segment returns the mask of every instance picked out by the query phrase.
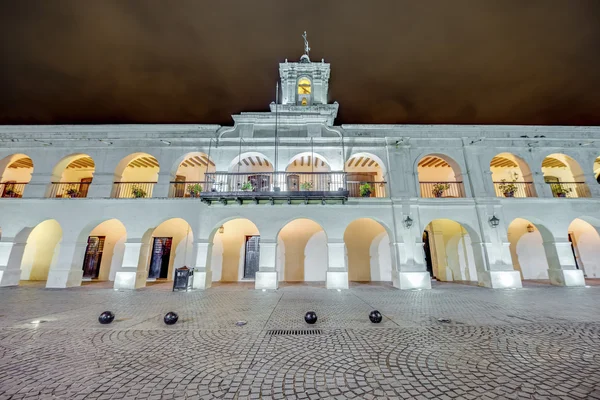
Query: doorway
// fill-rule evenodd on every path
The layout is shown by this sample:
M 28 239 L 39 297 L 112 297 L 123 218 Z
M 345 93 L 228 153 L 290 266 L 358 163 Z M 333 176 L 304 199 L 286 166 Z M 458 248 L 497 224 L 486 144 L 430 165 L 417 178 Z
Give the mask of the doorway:
M 256 235 L 252 236 L 246 236 L 245 249 L 244 272 L 243 279 L 255 279 L 255 275 L 259 268 L 260 246 L 260 236 Z
M 100 268 L 105 241 L 105 236 L 89 236 L 88 240 L 84 260 L 82 268 L 83 268 L 83 279 L 97 279 L 99 275 Z
M 169 263 L 173 237 L 155 237 L 153 241 L 153 246 L 149 270 L 148 279 L 164 279 L 168 278 Z
M 432 261 L 430 244 L 428 231 L 424 231 L 422 239 L 423 243 L 423 250 L 424 248 L 426 266 L 427 270 L 430 275 L 430 277 L 434 277 L 433 274 L 433 268 Z

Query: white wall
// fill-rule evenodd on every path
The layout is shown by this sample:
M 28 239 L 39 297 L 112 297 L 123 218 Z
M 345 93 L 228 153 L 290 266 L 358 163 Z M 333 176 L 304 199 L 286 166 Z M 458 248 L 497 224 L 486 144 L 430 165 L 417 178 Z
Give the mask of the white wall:
M 508 237 L 510 244 L 511 255 L 515 269 L 521 272 L 522 279 L 549 279 L 547 268 L 549 268 L 541 234 L 537 228 L 532 232 L 527 232 L 527 225 L 532 223 L 524 219 L 518 218 L 511 223 L 508 230 Z
M 382 232 L 372 241 L 369 252 L 370 256 L 370 269 L 371 281 L 392 281 L 392 266 L 390 242 L 387 232 Z
M 576 246 L 575 247 L 579 268 L 583 270 L 588 278 L 600 278 L 600 237 L 594 227 L 588 223 L 580 219 L 577 219 L 573 221 L 569 227 L 569 232 L 573 234 Z
M 305 248 L 304 259 L 304 281 L 326 281 L 327 263 L 328 256 L 327 239 L 324 231 L 318 231 L 308 241 Z

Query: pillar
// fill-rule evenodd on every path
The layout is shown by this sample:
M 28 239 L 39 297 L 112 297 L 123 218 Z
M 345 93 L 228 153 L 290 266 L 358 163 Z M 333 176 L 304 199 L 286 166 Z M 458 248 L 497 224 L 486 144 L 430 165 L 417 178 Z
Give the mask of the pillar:
M 158 180 L 154 187 L 152 191 L 152 198 L 165 198 L 169 197 L 170 183 L 171 179 L 171 175 L 169 171 L 160 171 L 158 175 Z
M 478 265 L 482 264 L 483 268 L 477 270 L 479 286 L 497 289 L 518 288 L 522 288 L 522 284 L 520 272 L 514 269 L 510 252 L 510 244 L 508 241 L 494 240 L 487 242 L 481 242 L 477 243 L 471 238 L 475 260 Z
M 393 286 L 401 290 L 420 289 L 431 289 L 431 277 L 427 269 L 425 261 L 423 245 L 422 241 L 417 241 L 417 237 L 411 237 L 412 240 L 404 242 L 396 242 L 392 245 L 396 261 L 396 268 L 393 272 Z M 403 236 L 410 236 L 413 228 Z
M 12 238 L 3 238 L 0 242 L 0 287 L 5 286 L 18 286 L 20 279 L 21 270 L 20 269 L 20 261 L 23 256 L 26 244 L 27 243 L 14 243 Z
M 43 198 L 47 196 L 49 192 L 51 185 L 52 174 L 48 172 L 36 172 L 34 171 L 30 181 L 25 187 L 23 195 L 24 198 Z
M 276 240 L 268 239 L 263 239 L 261 236 L 260 245 L 260 250 L 259 271 L 256 272 L 255 279 L 255 289 L 278 289 L 278 278 L 276 268 L 276 256 L 277 244 Z
M 542 171 L 534 171 L 532 174 L 534 186 L 538 197 L 543 197 L 550 198 L 554 197 L 551 189 L 550 185 L 545 183 L 544 177 Z
M 328 267 L 326 277 L 326 289 L 348 289 L 348 277 L 347 258 L 343 239 L 334 240 L 330 239 L 328 242 Z
M 549 267 L 548 273 L 552 285 L 565 286 L 581 287 L 585 286 L 585 281 L 583 271 L 577 269 L 570 242 L 566 239 L 558 239 L 554 241 L 544 241 L 543 245 L 546 253 Z
M 145 265 L 150 256 L 151 247 L 149 243 L 143 243 L 142 239 L 128 239 L 125 245 L 123 260 L 120 269 L 116 272 L 114 284 L 114 289 L 135 289 L 145 287 L 148 272 L 145 267 L 139 268 L 140 264 Z
M 83 273 L 82 262 L 85 252 L 87 246 L 87 242 L 66 241 L 63 237 L 62 242 L 58 244 L 56 250 L 58 254 L 56 257 L 57 262 L 52 264 L 49 270 L 46 286 L 48 288 L 64 288 L 77 286 L 81 285 Z
M 594 172 L 590 173 L 586 173 L 582 176 L 580 181 L 585 183 L 587 187 L 587 190 L 583 189 L 584 193 L 578 193 L 581 197 L 585 197 L 584 194 L 591 197 L 596 197 L 596 198 L 600 197 L 600 185 L 597 181 Z M 579 181 L 579 179 L 576 180 Z
M 110 198 L 112 194 L 113 187 L 114 175 L 112 172 L 95 172 L 93 178 L 92 183 L 89 187 L 87 198 Z
M 207 239 L 200 239 L 193 244 L 193 251 L 196 257 L 196 260 L 194 264 L 193 287 L 195 289 L 209 289 L 212 285 L 212 270 L 210 264 L 211 260 L 213 243 Z

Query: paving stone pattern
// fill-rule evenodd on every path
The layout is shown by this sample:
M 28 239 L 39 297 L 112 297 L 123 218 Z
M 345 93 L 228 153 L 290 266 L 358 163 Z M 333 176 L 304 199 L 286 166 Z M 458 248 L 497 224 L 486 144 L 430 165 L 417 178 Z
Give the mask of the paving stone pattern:
M 171 293 L 167 283 L 132 292 L 114 291 L 95 284 L 61 291 L 30 287 L 0 288 L 0 400 L 37 398 L 54 399 L 247 399 L 480 399 L 600 399 L 600 286 L 576 289 L 532 284 L 521 290 L 493 290 L 454 284 L 438 284 L 430 291 L 401 291 L 382 285 L 357 285 L 346 291 L 329 291 L 319 287 L 288 286 L 276 291 L 254 291 L 243 285 L 222 285 L 203 292 Z M 321 335 L 271 335 L 269 330 L 287 330 L 321 328 Z M 96 319 L 103 310 L 114 310 L 117 319 L 111 325 L 100 325 Z M 175 325 L 166 327 L 161 318 L 170 310 L 178 312 L 181 320 Z M 314 309 L 320 318 L 314 327 L 304 323 L 303 314 Z M 378 308 L 385 317 L 381 324 L 369 323 L 368 312 Z M 234 325 L 240 319 L 248 322 L 243 326 Z

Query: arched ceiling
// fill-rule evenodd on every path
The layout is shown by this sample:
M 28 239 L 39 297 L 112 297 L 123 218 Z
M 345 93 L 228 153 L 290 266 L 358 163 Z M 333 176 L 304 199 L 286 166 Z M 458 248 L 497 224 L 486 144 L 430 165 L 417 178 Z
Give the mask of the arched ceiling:
M 353 156 L 348 160 L 346 164 L 348 168 L 357 167 L 369 167 L 378 168 L 380 167 L 378 163 L 373 159 L 367 156 Z
M 435 168 L 442 167 L 450 167 L 450 166 L 446 161 L 439 157 L 433 156 L 427 156 L 425 157 L 419 161 L 418 166 L 421 167 L 431 167 Z

